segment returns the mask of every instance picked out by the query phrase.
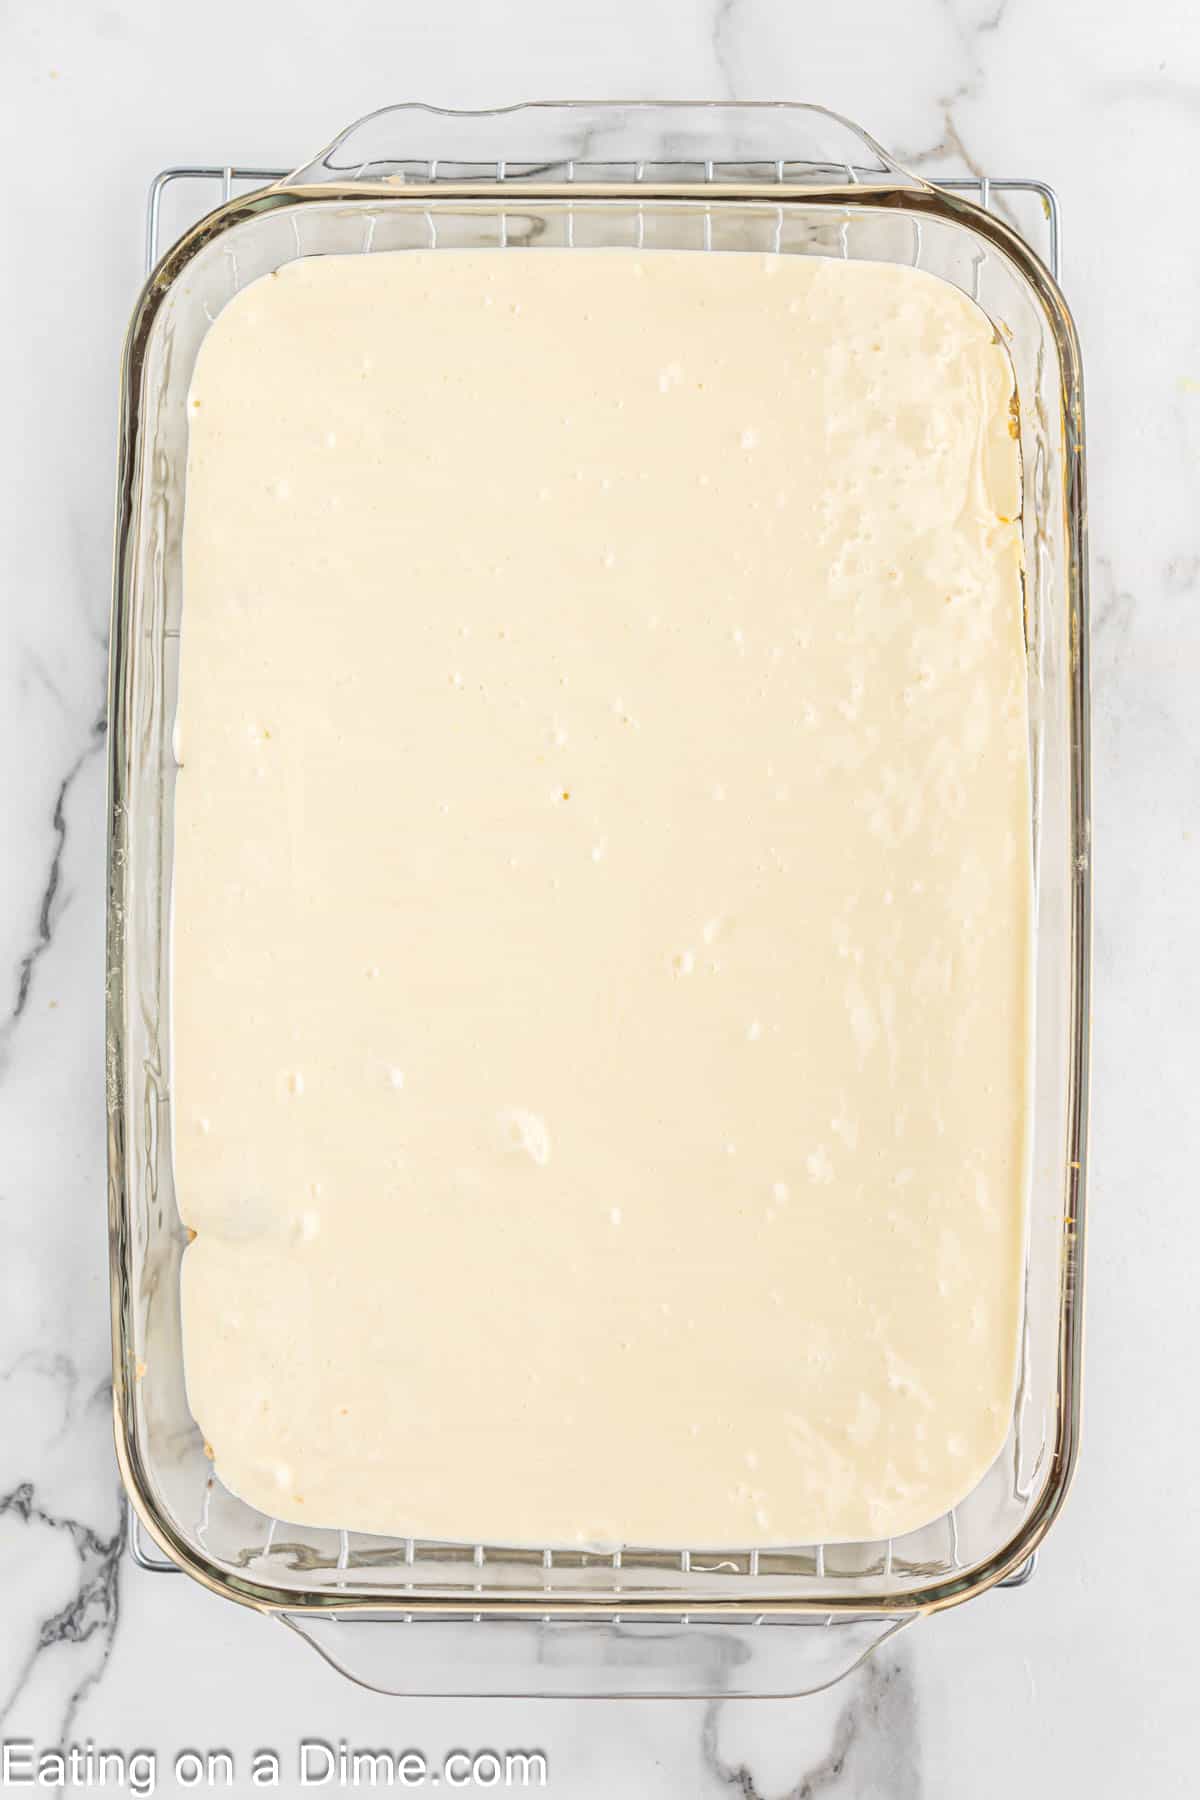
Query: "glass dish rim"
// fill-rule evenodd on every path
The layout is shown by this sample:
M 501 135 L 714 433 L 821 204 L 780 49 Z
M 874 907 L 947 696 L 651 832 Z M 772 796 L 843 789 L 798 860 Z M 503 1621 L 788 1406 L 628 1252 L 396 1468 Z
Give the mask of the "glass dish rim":
M 745 181 L 700 182 L 452 181 L 283 181 L 228 201 L 203 218 L 168 251 L 143 288 L 130 321 L 122 363 L 110 684 L 107 977 L 109 1225 L 113 1345 L 113 1405 L 118 1464 L 130 1500 L 147 1533 L 174 1562 L 210 1590 L 265 1612 L 478 1616 L 522 1617 L 602 1619 L 643 1614 L 789 1618 L 880 1617 L 931 1612 L 973 1597 L 1012 1575 L 1037 1548 L 1063 1504 L 1077 1459 L 1081 1394 L 1083 1233 L 1086 1184 L 1090 1021 L 1091 851 L 1090 847 L 1087 587 L 1082 375 L 1075 326 L 1057 283 L 1021 235 L 984 209 L 900 170 L 881 152 L 889 169 L 879 180 L 827 187 Z M 897 1594 L 772 1596 L 766 1580 L 753 1598 L 681 1597 L 677 1590 L 625 1589 L 617 1599 L 493 1590 L 472 1600 L 434 1588 L 351 1595 L 279 1588 L 227 1572 L 198 1556 L 158 1509 L 144 1467 L 132 1403 L 128 1237 L 131 1224 L 123 1131 L 123 1062 L 110 1048 L 123 1042 L 124 944 L 118 927 L 124 876 L 117 856 L 125 794 L 123 699 L 129 662 L 126 650 L 143 365 L 154 322 L 169 292 L 195 255 L 218 236 L 265 211 L 317 202 L 362 205 L 383 200 L 440 208 L 475 204 L 494 210 L 501 193 L 520 203 L 594 206 L 622 200 L 725 208 L 763 201 L 773 206 L 887 207 L 964 223 L 1010 260 L 1038 299 L 1058 349 L 1064 422 L 1064 577 L 1073 651 L 1068 672 L 1071 848 L 1071 986 L 1065 1225 L 1074 1237 L 1064 1257 L 1059 1319 L 1056 1420 L 1046 1488 L 1010 1540 L 976 1569 Z

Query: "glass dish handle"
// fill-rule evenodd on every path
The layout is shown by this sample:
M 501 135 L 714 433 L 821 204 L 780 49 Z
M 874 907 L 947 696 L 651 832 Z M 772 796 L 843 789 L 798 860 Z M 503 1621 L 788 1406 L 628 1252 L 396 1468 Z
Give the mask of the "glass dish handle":
M 607 102 L 541 102 L 477 112 L 453 111 L 414 102 L 382 108 L 346 128 L 309 162 L 296 169 L 279 185 L 304 187 L 420 183 L 461 180 L 577 180 L 681 182 L 713 180 L 715 165 L 736 170 L 740 178 L 823 188 L 862 185 L 926 189 L 929 184 L 900 165 L 868 133 L 841 114 L 804 102 Z
M 398 1697 L 679 1698 L 794 1698 L 818 1693 L 850 1675 L 870 1654 L 908 1625 L 918 1614 L 837 1619 L 826 1615 L 799 1621 L 689 1621 L 464 1618 L 432 1620 L 381 1615 L 284 1614 L 275 1615 L 342 1675 L 368 1690 Z

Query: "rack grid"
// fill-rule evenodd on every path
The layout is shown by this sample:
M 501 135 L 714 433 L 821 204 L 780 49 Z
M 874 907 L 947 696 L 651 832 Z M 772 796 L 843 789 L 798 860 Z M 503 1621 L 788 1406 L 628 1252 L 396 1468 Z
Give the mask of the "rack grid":
M 146 269 L 149 274 L 183 231 L 215 206 L 286 178 L 289 170 L 232 164 L 194 164 L 168 167 L 156 175 L 149 189 L 145 226 Z M 987 211 L 1003 211 L 1059 280 L 1062 260 L 1061 206 L 1052 187 L 1036 178 L 979 176 L 942 179 L 936 185 L 963 195 Z M 557 165 L 471 165 L 470 177 L 513 184 L 538 178 L 586 185 L 591 180 L 678 181 L 699 178 L 710 184 L 731 173 L 729 166 L 707 161 L 698 164 L 636 163 L 620 167 L 573 158 Z M 714 1557 L 702 1559 L 687 1549 L 676 1552 L 613 1551 L 606 1559 L 617 1573 L 624 1567 L 672 1566 L 684 1573 L 724 1568 L 758 1577 L 766 1552 L 750 1551 L 735 1559 Z M 180 1568 L 152 1545 L 131 1503 L 127 1503 L 126 1541 L 131 1560 L 144 1572 L 176 1574 Z M 420 182 L 430 185 L 463 178 L 462 169 L 432 160 L 395 165 L 400 183 Z M 1037 1552 L 996 1585 L 1008 1589 L 1024 1586 L 1036 1570 Z M 488 1566 L 487 1546 L 464 1546 L 456 1552 L 478 1572 Z M 174 201 L 188 200 L 178 208 L 182 222 L 167 235 L 163 208 L 172 189 Z M 767 177 L 787 187 L 793 165 L 778 162 L 765 167 Z M 579 1556 L 545 1549 L 536 1558 L 545 1573 L 553 1572 L 556 1556 Z M 825 1546 L 814 1546 L 811 1554 L 816 1576 L 824 1574 Z M 351 1567 L 347 1533 L 341 1533 L 338 1567 Z M 857 185 L 860 176 L 847 164 L 836 169 L 837 177 Z M 413 1563 L 419 1546 L 407 1539 L 404 1560 Z M 280 1522 L 271 1521 L 267 1545 L 273 1542 Z M 422 1556 L 446 1547 L 420 1544 Z M 748 179 L 748 166 L 736 165 L 737 177 Z M 888 1542 L 885 1563 L 891 1565 L 893 1546 Z M 950 1515 L 951 1536 L 956 1537 L 954 1514 Z M 1014 204 L 1025 209 L 1016 217 Z

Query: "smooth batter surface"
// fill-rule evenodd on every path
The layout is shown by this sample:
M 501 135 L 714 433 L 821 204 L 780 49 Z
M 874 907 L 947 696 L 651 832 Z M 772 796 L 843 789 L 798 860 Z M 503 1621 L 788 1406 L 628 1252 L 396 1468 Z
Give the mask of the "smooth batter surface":
M 268 1514 L 332 1526 L 469 1541 L 748 1546 L 887 1536 L 924 1524 L 965 1496 L 1000 1451 L 1011 1417 L 1020 1308 L 1030 1017 L 1030 806 L 1012 374 L 984 316 L 949 285 L 900 267 L 753 255 L 534 250 L 414 253 L 298 261 L 236 296 L 203 343 L 191 397 L 174 886 L 174 1136 L 180 1210 L 195 1233 L 182 1274 L 188 1395 L 224 1482 Z

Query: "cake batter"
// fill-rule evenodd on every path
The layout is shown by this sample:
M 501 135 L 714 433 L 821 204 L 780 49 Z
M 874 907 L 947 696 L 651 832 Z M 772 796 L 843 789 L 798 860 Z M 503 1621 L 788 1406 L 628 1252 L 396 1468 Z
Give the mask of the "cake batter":
M 267 1514 L 326 1526 L 492 1543 L 758 1546 L 897 1536 L 962 1500 L 1000 1452 L 1011 1422 L 1020 1313 L 1031 1004 L 1030 780 L 1012 371 L 983 313 L 952 287 L 910 268 L 801 257 L 530 248 L 300 259 L 235 296 L 202 344 L 191 392 L 174 860 L 173 1131 L 179 1209 L 194 1233 L 182 1270 L 189 1400 L 224 1483 Z

